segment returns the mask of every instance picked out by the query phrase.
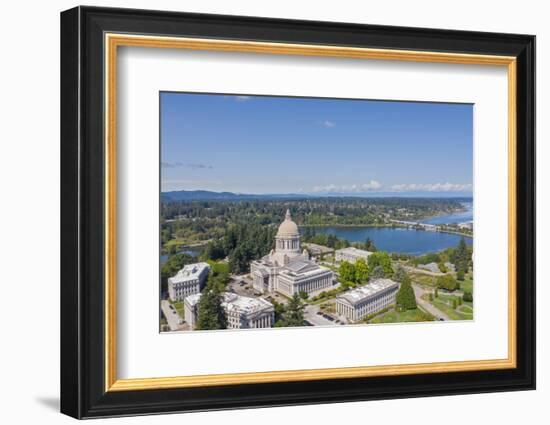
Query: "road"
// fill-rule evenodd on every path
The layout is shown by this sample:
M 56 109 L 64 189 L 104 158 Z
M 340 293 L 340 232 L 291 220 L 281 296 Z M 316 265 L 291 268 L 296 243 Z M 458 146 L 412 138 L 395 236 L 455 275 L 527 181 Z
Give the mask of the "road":
M 304 319 L 310 323 L 315 326 L 334 326 L 339 324 L 334 322 L 336 321 L 331 321 L 316 313 L 320 310 L 320 305 L 306 305 L 304 312 Z
M 425 310 L 431 314 L 438 319 L 450 320 L 449 316 L 444 313 L 435 307 L 429 302 L 421 298 L 425 294 L 429 292 L 419 286 L 413 283 L 412 285 L 413 287 L 417 303 L 419 305 Z
M 176 331 L 181 329 L 182 327 L 183 320 L 176 310 L 171 308 L 170 303 L 166 300 L 161 300 L 161 309 L 166 319 L 171 331 Z

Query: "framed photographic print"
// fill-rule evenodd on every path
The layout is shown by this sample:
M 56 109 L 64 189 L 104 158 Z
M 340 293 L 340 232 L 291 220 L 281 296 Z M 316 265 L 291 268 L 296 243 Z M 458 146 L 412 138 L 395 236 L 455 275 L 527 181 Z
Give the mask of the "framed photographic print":
M 535 327 L 534 36 L 88 7 L 79 7 L 61 13 L 61 159 L 62 165 L 61 412 L 81 418 L 531 389 L 535 388 Z

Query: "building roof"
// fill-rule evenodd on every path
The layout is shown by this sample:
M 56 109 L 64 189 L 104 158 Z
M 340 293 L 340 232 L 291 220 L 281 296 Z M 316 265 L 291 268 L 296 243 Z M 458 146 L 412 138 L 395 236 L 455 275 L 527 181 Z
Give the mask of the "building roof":
M 210 269 L 210 265 L 205 262 L 198 262 L 200 263 L 189 264 L 180 269 L 175 276 L 169 278 L 168 281 L 172 283 L 178 283 L 195 280 L 199 278 L 204 271 Z
M 246 314 L 252 313 L 263 310 L 270 307 L 273 308 L 272 304 L 266 300 L 261 298 L 256 298 L 241 296 L 234 293 L 224 292 L 224 300 L 222 304 L 227 311 L 235 311 Z
M 368 299 L 373 297 L 381 292 L 393 287 L 397 287 L 400 285 L 398 283 L 390 279 L 378 279 L 368 284 L 363 286 L 346 292 L 342 294 L 337 296 L 338 299 L 344 300 L 354 305 Z
M 248 314 L 263 310 L 267 308 L 273 308 L 273 305 L 265 299 L 248 297 L 229 292 L 224 292 L 222 306 L 228 311 L 236 311 L 239 313 Z M 200 300 L 202 294 L 197 294 L 191 295 L 185 298 L 185 302 L 191 306 L 195 306 Z
M 278 228 L 277 237 L 282 237 L 299 236 L 298 226 L 296 224 L 291 218 L 290 212 L 287 208 L 286 216 L 285 214 L 285 219 Z

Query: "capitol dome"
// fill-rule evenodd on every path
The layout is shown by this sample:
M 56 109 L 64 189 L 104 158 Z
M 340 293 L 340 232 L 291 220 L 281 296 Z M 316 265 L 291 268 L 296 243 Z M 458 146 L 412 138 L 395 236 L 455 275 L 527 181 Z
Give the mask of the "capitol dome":
M 281 224 L 278 229 L 277 235 L 278 237 L 283 236 L 299 236 L 299 232 L 298 227 L 295 222 L 293 222 L 291 218 L 290 212 L 288 209 L 285 216 L 285 219 Z

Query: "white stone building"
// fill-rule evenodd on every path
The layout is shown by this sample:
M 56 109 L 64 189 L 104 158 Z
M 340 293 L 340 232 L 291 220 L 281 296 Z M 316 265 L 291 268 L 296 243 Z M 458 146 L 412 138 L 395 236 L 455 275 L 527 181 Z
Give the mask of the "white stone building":
M 203 288 L 210 270 L 210 265 L 204 261 L 199 263 L 185 265 L 175 276 L 168 278 L 168 288 L 169 296 L 172 301 L 181 301 L 186 297 L 191 295 L 200 293 L 200 290 Z
M 351 263 L 355 263 L 359 259 L 363 259 L 367 262 L 368 257 L 373 253 L 368 251 L 359 249 L 354 247 L 347 247 L 345 248 L 339 249 L 335 251 L 335 261 L 347 261 Z
M 230 292 L 224 292 L 222 306 L 226 312 L 228 329 L 261 328 L 268 328 L 274 326 L 274 308 L 272 304 L 265 300 L 260 298 L 254 298 L 241 296 Z M 184 304 L 184 316 L 191 329 L 195 329 L 198 316 L 198 306 L 200 299 L 201 293 L 185 297 Z
M 398 283 L 389 279 L 378 279 L 366 285 L 346 292 L 337 296 L 336 301 L 336 310 L 338 315 L 346 317 L 351 322 L 356 322 L 367 316 L 374 314 L 396 303 L 396 297 L 399 287 Z
M 306 250 L 300 251 L 300 236 L 297 225 L 292 220 L 288 209 L 285 218 L 279 228 L 275 240 L 275 249 L 261 259 L 251 263 L 251 273 L 253 280 L 253 288 L 260 293 L 277 292 L 289 297 L 302 291 L 308 293 L 329 289 L 335 285 L 333 271 L 320 266 L 310 259 Z

